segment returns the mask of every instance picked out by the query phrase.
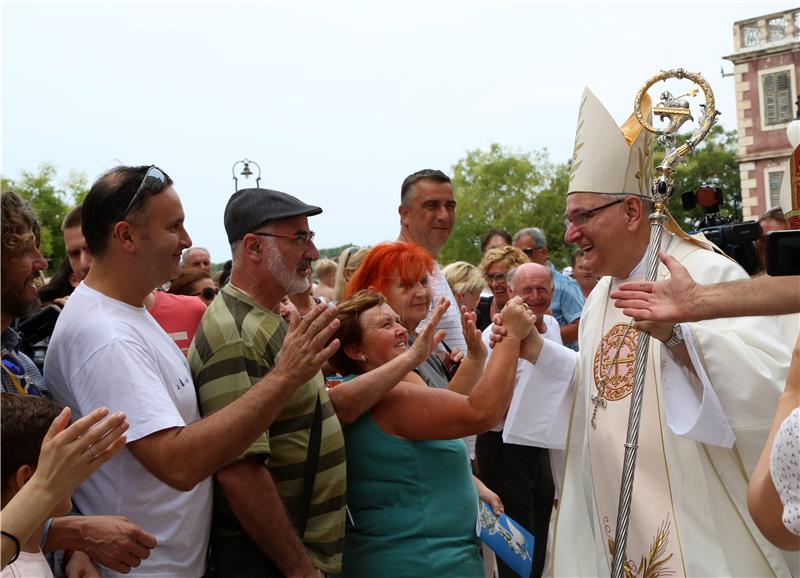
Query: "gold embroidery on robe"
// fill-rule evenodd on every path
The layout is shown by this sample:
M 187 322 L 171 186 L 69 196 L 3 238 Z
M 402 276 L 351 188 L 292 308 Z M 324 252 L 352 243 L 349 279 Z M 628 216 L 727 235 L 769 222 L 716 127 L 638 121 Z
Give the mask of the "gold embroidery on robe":
M 635 373 L 635 360 L 640 331 L 621 323 L 615 325 L 604 335 L 594 358 L 594 377 L 595 387 L 603 398 L 609 401 L 617 401 L 623 399 L 632 393 Z M 605 385 L 601 390 L 600 383 L 605 377 Z
M 667 566 L 673 554 L 666 554 L 670 539 L 671 526 L 668 515 L 659 528 L 646 555 L 641 556 L 638 568 L 632 559 L 626 559 L 623 565 L 623 573 L 626 578 L 658 578 L 674 576 L 675 572 Z M 612 559 L 615 553 L 616 547 L 614 539 L 606 528 L 609 551 Z

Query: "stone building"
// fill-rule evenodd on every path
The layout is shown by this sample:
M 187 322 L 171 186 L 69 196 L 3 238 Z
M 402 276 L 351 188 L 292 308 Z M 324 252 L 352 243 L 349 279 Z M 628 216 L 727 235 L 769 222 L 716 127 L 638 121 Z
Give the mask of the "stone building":
M 800 80 L 798 73 L 800 66 L 800 7 L 740 21 L 734 23 L 734 53 L 724 58 L 734 63 L 738 137 L 738 158 L 740 162 L 743 214 L 744 219 L 755 219 L 767 209 L 787 202 L 789 197 L 788 159 L 792 151 L 786 133 L 787 126 L 795 118 Z

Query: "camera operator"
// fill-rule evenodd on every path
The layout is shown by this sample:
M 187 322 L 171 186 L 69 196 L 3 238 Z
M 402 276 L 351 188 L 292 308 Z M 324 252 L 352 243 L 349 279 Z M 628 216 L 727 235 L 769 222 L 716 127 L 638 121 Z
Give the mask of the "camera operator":
M 733 217 L 726 217 L 719 214 L 723 203 L 722 189 L 714 183 L 702 185 L 696 189 L 682 194 L 681 199 L 682 205 L 685 210 L 690 210 L 700 206 L 705 213 L 704 218 L 696 224 L 696 232 L 703 233 L 706 238 L 713 243 L 723 252 L 734 260 L 751 276 L 757 273 L 759 269 L 759 263 L 756 250 L 756 242 L 763 234 L 758 222 L 752 221 L 737 222 Z
M 685 268 L 670 256 L 661 253 L 660 258 L 670 271 L 672 277 L 662 282 L 636 282 L 623 284 L 610 296 L 624 313 L 640 322 L 664 321 L 684 322 L 715 318 L 755 315 L 780 315 L 800 312 L 800 274 L 775 277 L 767 275 L 748 280 L 698 286 L 692 279 Z M 753 519 L 765 537 L 776 546 L 786 550 L 800 550 L 800 470 L 797 466 L 796 456 L 800 450 L 800 337 L 795 344 L 784 392 L 780 397 L 769 436 L 751 477 L 748 489 L 748 508 Z M 796 336 L 798 327 L 795 316 L 793 326 Z
M 774 207 L 769 209 L 759 217 L 758 222 L 761 228 L 761 236 L 755 242 L 756 253 L 759 261 L 760 273 L 766 272 L 767 264 L 767 236 L 771 231 L 789 230 L 789 225 L 781 207 Z

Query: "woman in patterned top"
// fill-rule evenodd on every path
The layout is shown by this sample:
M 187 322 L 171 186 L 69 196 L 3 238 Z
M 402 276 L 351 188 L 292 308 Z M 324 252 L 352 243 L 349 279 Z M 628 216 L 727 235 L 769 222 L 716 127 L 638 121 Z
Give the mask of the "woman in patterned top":
M 762 534 L 774 545 L 785 550 L 800 550 L 800 406 L 800 337 L 795 344 L 783 394 L 780 398 L 770 433 L 748 487 L 748 508 L 752 517 Z

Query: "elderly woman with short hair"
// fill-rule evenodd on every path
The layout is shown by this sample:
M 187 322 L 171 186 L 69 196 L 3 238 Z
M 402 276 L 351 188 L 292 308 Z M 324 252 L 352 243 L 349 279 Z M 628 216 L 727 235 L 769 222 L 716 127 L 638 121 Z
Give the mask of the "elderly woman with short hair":
M 519 249 L 511 246 L 506 246 L 488 251 L 479 266 L 493 295 L 481 298 L 476 310 L 477 316 L 477 327 L 482 330 L 491 325 L 494 315 L 500 312 L 510 297 L 507 276 L 512 269 L 530 261 L 526 255 Z

